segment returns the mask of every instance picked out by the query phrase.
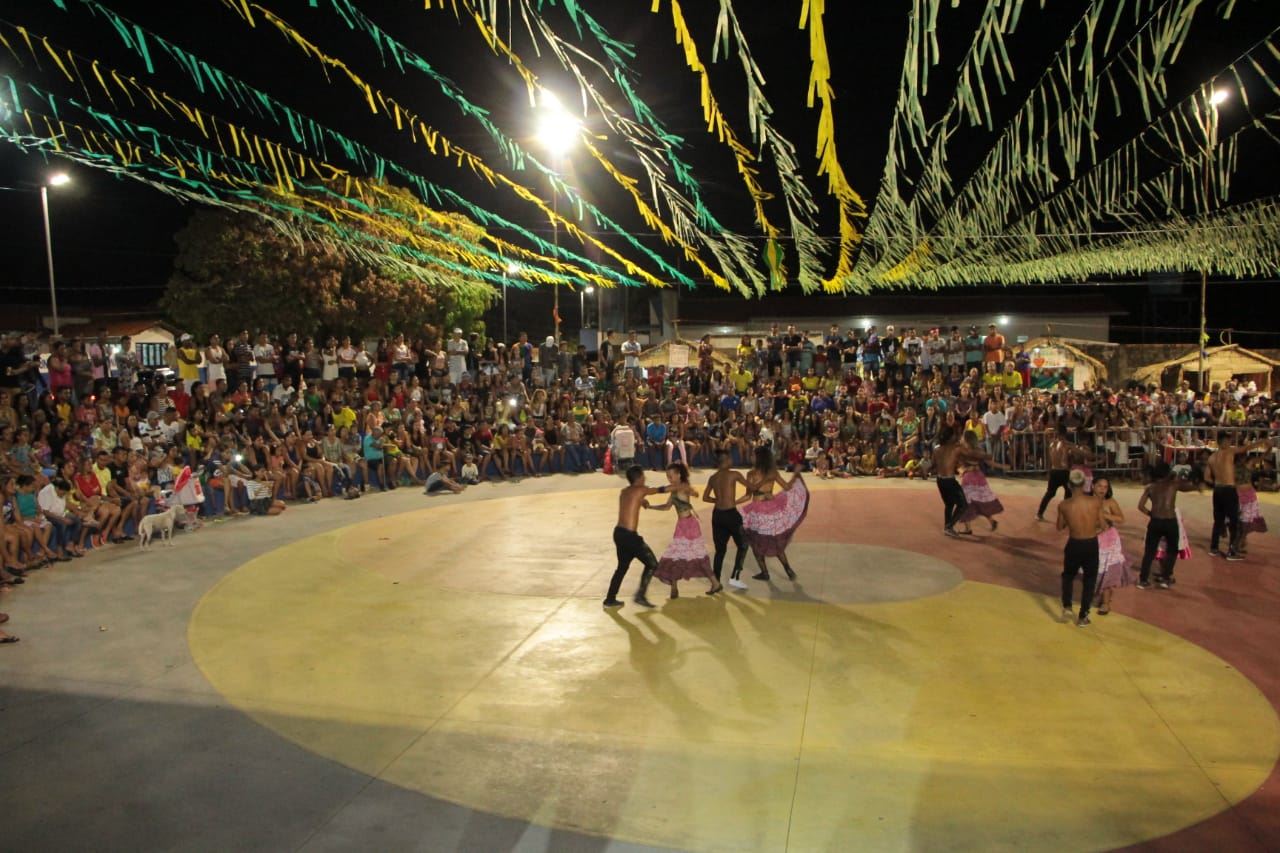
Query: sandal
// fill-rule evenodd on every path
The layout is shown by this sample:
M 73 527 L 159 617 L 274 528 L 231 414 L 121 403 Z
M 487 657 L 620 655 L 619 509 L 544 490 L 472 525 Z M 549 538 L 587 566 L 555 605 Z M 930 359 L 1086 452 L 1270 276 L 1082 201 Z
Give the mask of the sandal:
M 13 644 L 19 642 L 19 638 L 15 636 L 6 634 L 4 637 L 0 637 L 0 644 Z

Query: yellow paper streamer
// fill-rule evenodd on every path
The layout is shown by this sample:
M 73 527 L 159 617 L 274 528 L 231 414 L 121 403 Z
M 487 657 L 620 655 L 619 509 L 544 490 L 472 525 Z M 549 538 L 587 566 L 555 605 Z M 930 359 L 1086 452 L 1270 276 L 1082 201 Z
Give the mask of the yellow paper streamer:
M 823 21 L 826 0 L 803 0 L 799 27 L 808 28 L 810 39 L 811 71 L 807 96 L 807 106 L 812 109 L 816 97 L 821 103 L 817 134 L 816 155 L 820 164 L 817 174 L 828 176 L 828 192 L 838 201 L 840 242 L 838 263 L 834 276 L 824 282 L 824 289 L 830 292 L 843 292 L 851 286 L 849 278 L 853 268 L 855 247 L 860 243 L 861 235 L 853 220 L 867 216 L 865 204 L 857 192 L 849 185 L 839 161 L 835 142 L 833 108 L 834 95 L 830 81 L 831 72 Z

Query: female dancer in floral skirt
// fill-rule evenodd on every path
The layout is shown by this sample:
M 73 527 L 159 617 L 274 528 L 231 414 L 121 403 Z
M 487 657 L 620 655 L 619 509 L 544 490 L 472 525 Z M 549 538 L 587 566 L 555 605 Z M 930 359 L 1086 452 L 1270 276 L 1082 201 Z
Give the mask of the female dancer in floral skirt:
M 957 532 L 964 534 L 972 534 L 970 523 L 980 516 L 986 517 L 990 524 L 990 529 L 994 532 L 999 525 L 994 516 L 1004 511 L 1003 506 L 991 488 L 979 464 L 976 463 L 965 469 L 960 479 L 966 502 L 965 507 L 955 520 L 955 524 L 963 524 L 963 528 Z M 964 441 L 976 455 L 981 453 L 976 434 L 972 431 L 966 431 Z M 1008 465 L 988 459 L 982 460 L 996 467 L 1008 469 Z
M 666 469 L 670 496 L 667 503 L 647 508 L 658 510 L 674 509 L 679 517 L 672 540 L 662 555 L 655 575 L 660 581 L 670 585 L 672 598 L 678 598 L 678 581 L 704 576 L 711 584 L 708 594 L 713 595 L 721 591 L 722 586 L 712 573 L 709 555 L 692 501 L 699 493 L 689 484 L 689 473 L 685 464 L 672 462 Z
M 1113 494 L 1109 481 L 1105 478 L 1096 478 L 1093 483 L 1094 493 L 1103 503 L 1102 518 L 1106 528 L 1098 537 L 1099 557 L 1099 573 L 1097 583 L 1098 615 L 1107 615 L 1110 611 L 1113 594 L 1116 589 L 1130 585 L 1134 580 L 1131 561 L 1124 554 L 1117 525 L 1124 522 L 1123 513 Z
M 754 579 L 768 581 L 770 576 L 764 559 L 773 555 L 779 559 L 789 578 L 795 580 L 796 574 L 788 562 L 785 551 L 794 533 L 807 513 L 809 494 L 798 469 L 790 480 L 784 480 L 776 467 L 772 451 L 766 445 L 756 449 L 754 467 L 746 476 L 749 502 L 742 507 L 743 529 L 760 569 Z M 774 485 L 783 490 L 774 496 Z

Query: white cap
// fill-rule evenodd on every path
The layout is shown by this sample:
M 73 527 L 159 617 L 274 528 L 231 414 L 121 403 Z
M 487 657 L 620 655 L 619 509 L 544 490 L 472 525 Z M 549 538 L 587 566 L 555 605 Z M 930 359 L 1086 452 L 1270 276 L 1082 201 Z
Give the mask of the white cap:
M 550 346 L 555 344 L 554 336 L 549 335 L 546 339 L 546 345 Z

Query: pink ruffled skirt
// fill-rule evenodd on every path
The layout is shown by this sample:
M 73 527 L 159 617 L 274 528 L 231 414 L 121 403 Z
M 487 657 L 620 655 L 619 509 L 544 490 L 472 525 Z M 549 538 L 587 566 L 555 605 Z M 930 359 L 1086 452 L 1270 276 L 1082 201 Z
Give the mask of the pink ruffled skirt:
M 1241 529 L 1244 533 L 1262 533 L 1268 530 L 1266 521 L 1262 514 L 1256 490 L 1251 486 L 1240 485 L 1238 489 Z
M 740 509 L 743 520 L 744 533 L 754 553 L 762 557 L 778 556 L 784 552 L 796 530 L 806 515 L 809 501 L 809 494 L 802 478 L 797 478 L 791 488 L 781 492 L 766 500 L 745 504 Z
M 1003 506 L 989 485 L 983 473 L 977 469 L 970 469 L 963 474 L 960 481 L 966 500 L 966 506 L 957 520 L 959 522 L 969 522 L 980 516 L 991 518 L 1003 511 Z
M 672 540 L 660 558 L 656 576 L 663 583 L 708 576 L 711 572 L 709 555 L 697 516 L 690 515 L 680 519 L 677 523 Z
M 1112 527 L 1098 535 L 1099 557 L 1099 575 L 1096 589 L 1100 592 L 1106 589 L 1125 587 L 1131 584 L 1134 580 L 1131 561 L 1124 554 L 1120 535 L 1117 528 Z

